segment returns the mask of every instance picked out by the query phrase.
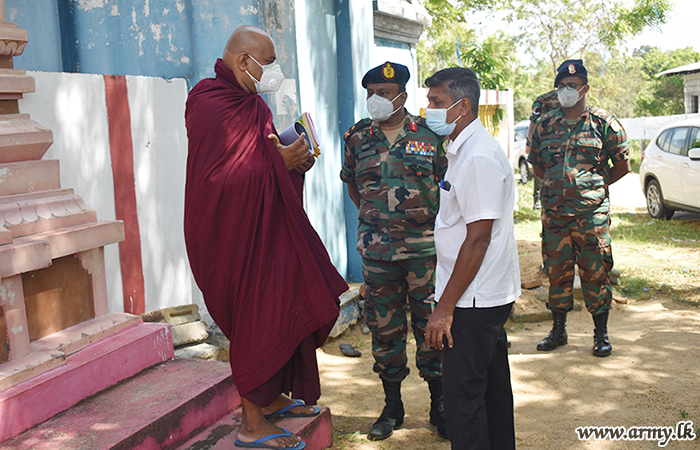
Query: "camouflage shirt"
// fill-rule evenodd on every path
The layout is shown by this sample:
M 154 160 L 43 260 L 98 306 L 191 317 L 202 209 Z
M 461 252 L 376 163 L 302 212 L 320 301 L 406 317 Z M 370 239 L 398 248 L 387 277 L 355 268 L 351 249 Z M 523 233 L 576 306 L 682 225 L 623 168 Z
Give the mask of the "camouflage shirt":
M 361 197 L 359 212 L 358 250 L 363 257 L 375 260 L 401 260 L 435 255 L 433 234 L 439 199 L 438 178 L 443 179 L 447 164 L 444 152 L 444 140 L 428 129 L 423 118 L 407 114 L 403 127 L 392 147 L 377 123 L 366 118 L 352 126 L 345 135 L 344 161 L 340 176 L 345 183 L 355 183 Z
M 535 100 L 532 105 L 532 112 L 529 120 L 532 122 L 537 122 L 537 120 L 545 114 L 560 106 L 556 90 L 553 90 L 539 96 Z
M 576 121 L 566 121 L 561 107 L 543 115 L 533 130 L 531 151 L 528 159 L 531 164 L 543 167 L 545 171 L 542 188 L 542 204 L 545 212 L 556 215 L 571 216 L 581 213 L 609 213 L 608 185 L 610 164 L 629 159 L 629 146 L 626 133 L 618 121 L 607 111 L 600 109 L 593 111 L 588 105 Z
M 537 97 L 532 105 L 532 110 L 530 118 L 529 117 L 530 122 L 536 123 L 543 115 L 555 109 L 560 107 L 556 90 L 552 90 Z M 529 155 L 531 147 L 530 137 L 529 134 L 526 138 L 526 154 Z

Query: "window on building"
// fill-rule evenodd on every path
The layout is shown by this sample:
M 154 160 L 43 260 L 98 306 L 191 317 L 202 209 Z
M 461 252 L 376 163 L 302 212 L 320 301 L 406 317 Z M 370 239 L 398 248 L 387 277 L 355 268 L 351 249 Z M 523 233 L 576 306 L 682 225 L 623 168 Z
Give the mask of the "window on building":
M 692 97 L 691 95 L 690 109 L 689 113 L 696 113 L 700 112 L 699 109 L 699 96 L 695 95 L 693 95 Z

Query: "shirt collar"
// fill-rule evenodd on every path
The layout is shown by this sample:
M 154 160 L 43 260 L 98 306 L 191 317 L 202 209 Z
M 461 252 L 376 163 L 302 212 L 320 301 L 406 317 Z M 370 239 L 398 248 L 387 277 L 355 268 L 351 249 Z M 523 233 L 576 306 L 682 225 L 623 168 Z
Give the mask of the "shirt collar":
M 484 128 L 482 124 L 480 119 L 477 117 L 466 127 L 461 131 L 454 141 L 452 141 L 447 149 L 447 153 L 451 154 L 456 155 L 463 144 L 478 130 Z

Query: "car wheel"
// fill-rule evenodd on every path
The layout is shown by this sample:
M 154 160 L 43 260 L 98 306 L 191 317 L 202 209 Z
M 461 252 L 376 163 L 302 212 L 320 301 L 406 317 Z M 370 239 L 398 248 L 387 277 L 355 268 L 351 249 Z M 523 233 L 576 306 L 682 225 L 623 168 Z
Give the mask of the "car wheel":
M 651 180 L 646 187 L 646 203 L 648 212 L 653 219 L 670 219 L 675 212 L 664 204 L 663 195 L 660 186 L 656 180 Z
M 521 160 L 519 163 L 519 167 L 520 181 L 522 184 L 526 184 L 528 182 L 529 178 L 529 169 L 528 164 L 526 160 Z

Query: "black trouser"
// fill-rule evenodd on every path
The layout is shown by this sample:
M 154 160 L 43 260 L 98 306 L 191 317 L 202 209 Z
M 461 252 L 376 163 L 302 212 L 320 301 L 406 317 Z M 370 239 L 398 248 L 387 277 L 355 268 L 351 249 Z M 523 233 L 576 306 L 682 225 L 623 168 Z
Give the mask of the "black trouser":
M 509 371 L 507 340 L 504 326 L 512 308 L 512 304 L 491 308 L 455 308 L 452 332 L 454 343 L 452 348 L 445 347 L 443 354 L 443 371 L 444 405 L 448 429 L 453 450 L 504 450 L 515 449 L 513 398 Z

